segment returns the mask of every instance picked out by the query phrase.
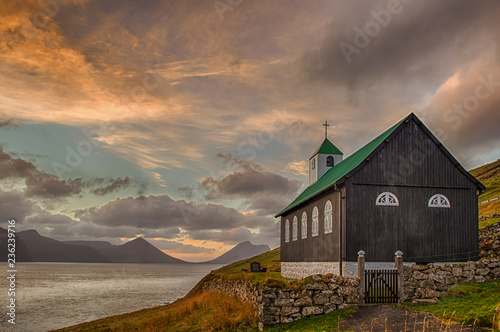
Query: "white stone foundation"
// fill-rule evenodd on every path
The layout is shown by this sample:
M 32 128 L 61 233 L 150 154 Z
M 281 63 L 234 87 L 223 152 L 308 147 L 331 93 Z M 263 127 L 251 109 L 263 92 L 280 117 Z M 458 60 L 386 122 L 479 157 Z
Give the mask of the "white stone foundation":
M 339 275 L 339 262 L 281 262 L 281 275 L 287 278 L 300 279 L 311 275 L 318 274 L 326 274 L 330 273 Z

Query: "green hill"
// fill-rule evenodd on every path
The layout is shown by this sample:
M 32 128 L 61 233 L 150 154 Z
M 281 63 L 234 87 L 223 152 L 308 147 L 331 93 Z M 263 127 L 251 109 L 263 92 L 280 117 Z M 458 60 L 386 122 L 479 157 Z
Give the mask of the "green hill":
M 479 197 L 478 201 L 481 203 L 495 198 L 500 196 L 500 160 L 484 165 L 469 171 L 476 178 L 487 188 Z M 495 215 L 500 213 L 500 199 L 498 199 L 493 201 L 479 204 L 479 217 L 486 220 L 480 221 L 480 227 L 495 223 L 500 221 L 500 217 L 496 216 Z

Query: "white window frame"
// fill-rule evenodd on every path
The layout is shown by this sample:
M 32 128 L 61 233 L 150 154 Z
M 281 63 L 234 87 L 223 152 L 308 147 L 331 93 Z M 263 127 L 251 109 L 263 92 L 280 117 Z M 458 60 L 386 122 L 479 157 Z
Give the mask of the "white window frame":
M 333 224 L 332 215 L 333 209 L 332 204 L 329 200 L 325 203 L 324 218 L 324 234 L 328 234 L 333 232 Z
M 301 239 L 306 239 L 307 237 L 307 216 L 306 212 L 304 212 L 302 213 L 301 224 Z
M 399 206 L 399 201 L 396 195 L 390 192 L 384 192 L 377 196 L 376 203 L 376 205 L 383 206 Z
M 312 215 L 312 237 L 320 235 L 319 234 L 319 212 L 317 207 L 316 206 L 313 208 Z
M 288 218 L 285 222 L 285 243 L 288 243 L 290 240 L 290 223 Z
M 294 216 L 292 224 L 292 241 L 296 241 L 298 237 L 298 220 L 296 216 Z
M 449 199 L 445 196 L 441 194 L 435 194 L 429 199 L 428 203 L 428 207 L 433 208 L 450 208 L 451 206 Z

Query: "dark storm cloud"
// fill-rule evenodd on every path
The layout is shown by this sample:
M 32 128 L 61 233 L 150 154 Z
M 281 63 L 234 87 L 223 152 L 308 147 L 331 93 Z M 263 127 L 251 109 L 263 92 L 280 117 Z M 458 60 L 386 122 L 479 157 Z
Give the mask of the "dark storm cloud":
M 25 197 L 23 193 L 17 192 L 5 192 L 0 190 L 0 219 L 4 221 L 11 219 L 13 219 L 17 222 L 22 224 L 28 216 L 40 210 L 38 207 Z
M 133 184 L 129 177 L 114 179 L 92 179 L 85 182 L 80 178 L 63 180 L 54 175 L 39 170 L 34 163 L 18 158 L 14 157 L 4 151 L 0 145 L 0 180 L 15 180 L 24 179 L 26 186 L 25 193 L 26 197 L 35 197 L 53 199 L 68 197 L 80 194 L 82 193 L 83 188 L 90 188 L 90 192 L 100 196 L 125 189 Z
M 187 231 L 196 230 L 229 229 L 241 226 L 253 227 L 257 227 L 261 224 L 261 219 L 253 216 L 246 216 L 234 209 L 220 205 L 212 204 L 202 204 L 188 203 L 184 201 L 176 201 L 165 195 L 160 196 L 143 196 L 135 198 L 118 199 L 99 208 L 93 207 L 78 211 L 76 215 L 83 221 L 99 225 L 110 226 L 108 227 L 131 226 L 140 227 L 146 229 L 161 229 L 171 227 L 179 227 Z
M 128 187 L 131 183 L 131 179 L 128 177 L 124 178 L 119 178 L 115 180 L 112 180 L 112 181 L 109 185 L 91 190 L 91 192 L 95 194 L 96 195 L 102 196 Z M 105 179 L 101 179 L 99 180 L 105 181 Z
M 82 185 L 81 179 L 66 180 L 62 180 L 54 175 L 40 171 L 36 167 L 33 163 L 19 158 L 15 158 L 4 152 L 0 146 L 0 179 L 25 179 L 27 189 L 25 193 L 27 197 L 57 198 L 70 196 L 81 193 Z
M 301 74 L 308 80 L 332 83 L 349 87 L 368 86 L 390 80 L 391 84 L 398 82 L 434 82 L 452 75 L 455 68 L 474 59 L 487 48 L 498 46 L 499 37 L 495 29 L 490 28 L 495 25 L 500 14 L 500 2 L 491 0 L 481 1 L 422 1 L 390 0 L 377 2 L 353 1 L 344 2 L 327 28 L 329 32 L 318 49 L 305 52 L 298 62 Z
M 302 182 L 296 180 L 292 180 L 278 174 L 266 171 L 261 165 L 247 160 L 243 160 L 231 154 L 220 154 L 216 156 L 223 160 L 227 169 L 235 171 L 227 175 L 218 177 L 208 177 L 201 180 L 197 188 L 188 187 L 180 188 L 179 191 L 193 198 L 195 192 L 200 192 L 206 200 L 225 199 L 244 199 L 246 208 L 253 210 L 258 210 L 259 215 L 273 214 L 283 208 L 286 202 L 294 197 L 302 186 Z
M 275 173 L 265 171 L 262 166 L 250 161 L 240 159 L 230 154 L 224 155 L 220 154 L 216 157 L 223 159 L 226 165 L 231 165 L 227 168 L 236 170 L 235 172 L 223 177 L 207 177 L 200 182 L 200 188 L 204 193 L 206 199 L 225 198 L 250 198 L 256 195 L 263 195 L 272 194 L 285 195 L 296 194 L 302 183 L 297 180 L 291 180 Z

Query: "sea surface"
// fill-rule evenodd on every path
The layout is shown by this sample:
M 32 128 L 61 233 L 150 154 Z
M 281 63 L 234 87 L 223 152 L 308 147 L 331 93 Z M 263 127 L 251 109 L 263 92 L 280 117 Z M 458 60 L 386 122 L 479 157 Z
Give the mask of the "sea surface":
M 167 303 L 183 297 L 209 272 L 222 266 L 218 264 L 126 264 L 70 263 L 18 263 L 16 275 L 16 325 L 8 323 L 7 308 L 9 304 L 7 272 L 6 263 L 0 273 L 3 277 L 0 283 L 0 304 L 1 310 L 0 331 L 41 332 L 73 325 L 113 315 L 134 311 Z

